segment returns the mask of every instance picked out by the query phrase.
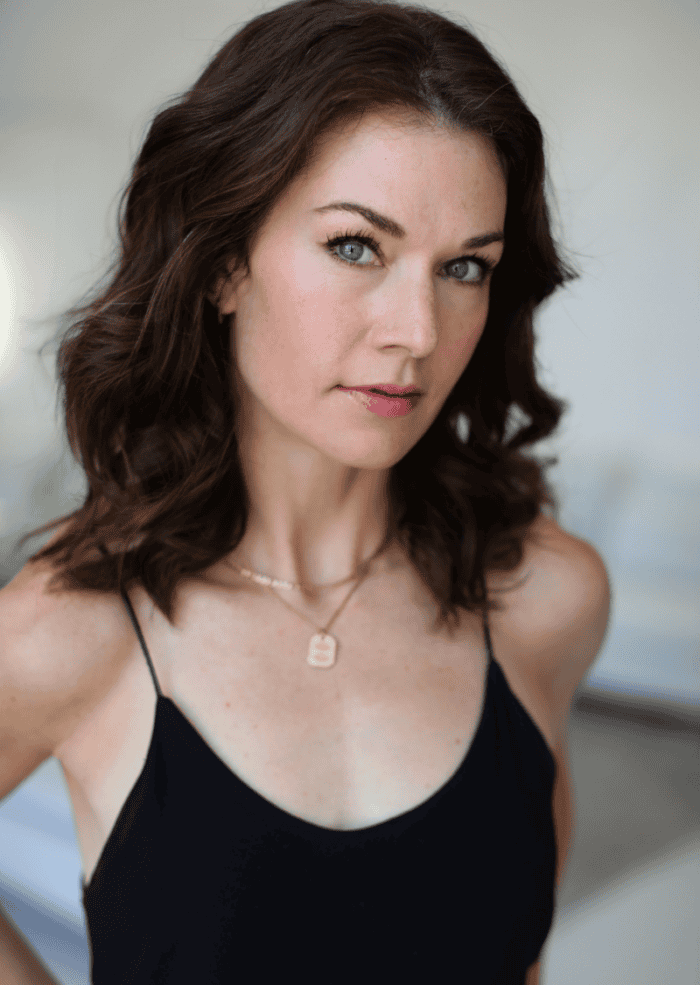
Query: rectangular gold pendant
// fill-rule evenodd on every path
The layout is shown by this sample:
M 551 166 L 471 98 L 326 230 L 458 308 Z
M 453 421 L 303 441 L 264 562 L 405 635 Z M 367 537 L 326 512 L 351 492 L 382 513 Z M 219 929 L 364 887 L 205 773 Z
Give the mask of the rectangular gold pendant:
M 335 662 L 337 645 L 335 638 L 329 634 L 317 633 L 311 639 L 307 659 L 308 664 L 315 667 L 327 668 L 332 666 Z

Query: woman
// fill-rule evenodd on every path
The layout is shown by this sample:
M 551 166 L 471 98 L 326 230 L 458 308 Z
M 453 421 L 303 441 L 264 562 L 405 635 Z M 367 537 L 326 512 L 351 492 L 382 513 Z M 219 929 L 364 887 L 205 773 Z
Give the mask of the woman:
M 554 247 L 548 220 L 541 130 L 505 72 L 472 33 L 429 9 L 363 0 L 299 0 L 256 17 L 225 44 L 190 91 L 155 117 L 123 197 L 120 258 L 108 286 L 72 316 L 58 356 L 69 438 L 87 476 L 89 493 L 54 536 L 1 593 L 3 795 L 53 753 L 67 776 L 84 866 L 83 889 L 95 983 L 274 981 L 301 973 L 308 981 L 536 983 L 572 825 L 566 757 L 567 719 L 575 690 L 600 648 L 608 618 L 609 590 L 604 564 L 593 547 L 562 530 L 543 508 L 556 506 L 541 463 L 521 450 L 553 432 L 565 407 L 535 380 L 532 321 L 535 308 L 573 275 Z M 8 926 L 3 961 L 32 961 Z

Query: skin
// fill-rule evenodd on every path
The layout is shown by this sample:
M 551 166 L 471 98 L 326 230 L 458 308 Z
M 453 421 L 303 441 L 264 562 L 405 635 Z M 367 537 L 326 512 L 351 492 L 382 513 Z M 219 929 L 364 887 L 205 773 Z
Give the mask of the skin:
M 455 267 L 464 239 L 504 229 L 507 186 L 493 145 L 482 136 L 420 125 L 404 116 L 373 115 L 325 142 L 313 168 L 290 185 L 269 216 L 251 251 L 249 268 L 216 285 L 213 297 L 223 315 L 232 315 L 232 346 L 242 404 L 239 426 L 240 453 L 252 504 L 249 526 L 230 560 L 278 578 L 322 584 L 345 578 L 380 545 L 386 529 L 388 472 L 428 430 L 473 354 L 488 316 L 489 277 L 480 283 L 480 269 L 471 261 Z M 407 417 L 385 418 L 370 413 L 335 386 L 379 383 L 416 384 L 425 394 Z M 337 201 L 361 203 L 397 221 L 407 233 L 400 241 L 377 229 L 360 216 L 338 211 L 319 215 L 313 209 Z M 361 244 L 340 244 L 329 254 L 325 239 L 347 231 L 372 233 L 382 255 Z M 497 242 L 472 252 L 499 261 L 504 244 Z

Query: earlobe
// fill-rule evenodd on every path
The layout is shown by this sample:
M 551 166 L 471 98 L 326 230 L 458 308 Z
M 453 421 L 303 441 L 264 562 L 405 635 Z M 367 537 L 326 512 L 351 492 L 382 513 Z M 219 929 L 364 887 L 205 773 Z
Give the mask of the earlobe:
M 207 292 L 207 298 L 216 311 L 219 325 L 223 324 L 225 317 L 227 317 L 227 313 L 222 312 L 222 302 L 221 297 L 212 292 Z
M 231 294 L 235 289 L 232 282 L 235 270 L 235 266 L 232 262 L 227 265 L 228 274 L 219 276 L 209 292 L 207 292 L 207 297 L 213 306 L 219 308 L 229 300 Z
M 217 279 L 210 291 L 207 292 L 206 296 L 210 303 L 215 307 L 219 307 L 221 303 L 224 289 L 227 280 L 222 276 Z
M 217 281 L 213 291 L 214 295 L 213 304 L 218 307 L 221 318 L 235 313 L 238 297 L 238 292 L 247 276 L 247 271 L 238 269 L 233 262 L 228 266 L 229 274 L 227 278 L 222 277 Z

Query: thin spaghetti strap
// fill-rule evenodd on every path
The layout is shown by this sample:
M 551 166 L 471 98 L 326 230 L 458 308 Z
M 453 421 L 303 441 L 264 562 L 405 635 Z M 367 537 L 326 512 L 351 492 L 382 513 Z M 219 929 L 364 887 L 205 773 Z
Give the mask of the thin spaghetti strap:
M 157 693 L 160 698 L 162 694 L 155 672 L 143 635 L 135 614 L 129 598 L 125 590 L 121 589 L 122 597 L 126 605 L 136 633 L 146 658 Z
M 152 661 L 149 653 L 139 624 L 129 598 L 125 590 L 121 587 L 120 591 L 141 646 L 147 661 L 157 694 L 160 698 L 162 694 Z M 108 552 L 101 543 L 98 546 L 103 555 L 108 556 Z
M 488 623 L 488 617 L 485 609 L 483 613 L 483 618 L 484 634 L 489 656 L 489 663 L 494 660 L 492 645 Z
M 485 608 L 482 615 L 483 621 L 484 635 L 489 656 L 489 665 L 494 659 L 491 639 L 488 622 L 488 613 Z M 484 599 L 488 599 L 485 575 L 482 574 L 482 583 Z

